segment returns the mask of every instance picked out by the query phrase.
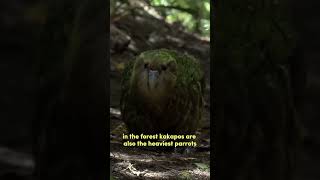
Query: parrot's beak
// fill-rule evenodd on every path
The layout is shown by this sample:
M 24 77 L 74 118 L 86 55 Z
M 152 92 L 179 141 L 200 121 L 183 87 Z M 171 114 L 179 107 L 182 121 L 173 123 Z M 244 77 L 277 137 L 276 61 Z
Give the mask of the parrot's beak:
M 159 71 L 155 70 L 149 70 L 148 73 L 148 85 L 150 89 L 152 89 L 156 88 L 157 82 L 159 75 Z

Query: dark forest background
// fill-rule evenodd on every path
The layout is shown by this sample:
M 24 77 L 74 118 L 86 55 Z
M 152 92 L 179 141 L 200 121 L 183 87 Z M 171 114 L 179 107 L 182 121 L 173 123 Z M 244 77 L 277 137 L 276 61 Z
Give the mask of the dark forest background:
M 104 179 L 108 173 L 107 162 L 108 127 L 109 100 L 108 83 L 108 53 L 128 48 L 124 42 L 109 49 L 107 42 L 109 30 L 106 15 L 108 11 L 108 2 L 103 0 L 78 0 L 62 1 L 13 0 L 0 2 L 0 60 L 1 93 L 0 128 L 0 179 L 34 179 L 34 175 L 41 179 Z M 320 178 L 320 136 L 319 132 L 320 106 L 320 44 L 320 15 L 319 11 L 320 3 L 316 0 L 297 1 L 275 0 L 271 1 L 257 0 L 229 0 L 211 2 L 211 23 L 212 73 L 211 81 L 213 113 L 211 119 L 213 137 L 211 147 L 214 152 L 213 175 L 218 179 L 240 180 L 277 179 L 315 180 Z M 192 2 L 180 0 L 175 7 L 162 7 L 164 1 L 142 1 L 158 10 L 160 15 L 169 17 L 165 21 L 170 23 L 169 28 L 175 30 L 181 28 L 192 34 L 199 34 L 206 40 L 209 34 L 206 28 L 198 28 L 208 26 L 207 1 Z M 196 49 L 200 57 L 203 53 L 203 44 L 197 42 L 192 38 L 181 38 L 185 41 L 180 48 L 189 51 Z M 201 14 L 193 14 L 194 8 L 204 8 Z M 171 10 L 179 12 L 177 16 L 170 15 Z M 139 35 L 141 43 L 136 43 L 143 46 L 144 37 Z M 143 28 L 135 28 L 136 31 L 149 31 Z M 131 13 L 130 7 L 122 13 Z M 118 35 L 126 41 L 126 35 Z M 131 21 L 125 21 L 126 25 L 130 26 Z M 182 42 L 170 37 L 175 42 Z M 142 19 L 149 17 L 142 15 Z M 121 1 L 125 4 L 130 1 Z
M 216 171 L 217 179 L 303 179 L 319 179 L 319 117 L 319 96 L 319 71 L 319 35 L 320 29 L 319 22 L 320 14 L 316 11 L 320 3 L 312 0 L 302 2 L 281 0 L 273 1 L 244 1 L 230 0 L 228 1 L 215 1 L 213 8 L 214 17 L 213 22 L 213 87 L 213 113 L 212 118 L 216 125 L 215 143 L 216 151 Z
M 44 1 L 30 0 L 26 1 L 20 0 L 0 1 L 0 9 L 1 77 L 2 83 L 1 88 L 0 139 L 0 179 L 87 179 L 105 179 L 108 173 L 107 168 L 107 136 L 106 105 L 108 101 L 107 91 L 106 93 L 108 45 L 107 40 L 108 28 L 107 21 L 108 3 L 103 0 L 67 0 L 48 0 Z

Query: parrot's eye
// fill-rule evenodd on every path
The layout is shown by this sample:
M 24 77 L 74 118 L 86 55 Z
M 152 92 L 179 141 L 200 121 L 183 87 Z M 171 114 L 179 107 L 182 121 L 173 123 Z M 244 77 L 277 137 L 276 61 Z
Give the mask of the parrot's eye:
M 170 70 L 174 72 L 175 70 L 176 72 L 176 65 L 172 60 L 171 62 L 166 65 L 170 68 Z
M 149 65 L 148 63 L 145 63 L 144 66 L 145 69 L 147 69 Z
M 161 65 L 161 68 L 164 72 L 167 68 L 167 66 L 165 65 Z

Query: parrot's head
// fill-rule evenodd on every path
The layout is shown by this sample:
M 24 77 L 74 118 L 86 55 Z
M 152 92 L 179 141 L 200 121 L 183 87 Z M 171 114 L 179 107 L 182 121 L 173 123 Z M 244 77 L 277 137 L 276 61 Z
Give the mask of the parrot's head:
M 151 50 L 143 53 L 137 57 L 134 67 L 133 72 L 132 81 L 135 85 L 139 91 L 141 93 L 145 96 L 151 100 L 156 100 L 163 99 L 169 95 L 174 88 L 176 84 L 177 74 L 177 65 L 176 61 L 174 57 L 168 53 L 164 51 L 155 50 Z

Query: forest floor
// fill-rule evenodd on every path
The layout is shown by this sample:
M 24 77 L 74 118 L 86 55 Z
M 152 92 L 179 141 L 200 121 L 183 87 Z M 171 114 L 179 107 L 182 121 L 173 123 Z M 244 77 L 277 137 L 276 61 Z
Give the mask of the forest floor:
M 111 32 L 111 41 L 110 80 L 110 128 L 111 133 L 110 137 L 111 147 L 110 157 L 111 161 L 111 170 L 112 176 L 116 179 L 201 179 L 210 179 L 210 82 L 210 41 L 195 34 L 189 33 L 184 31 L 182 26 L 178 24 L 170 24 L 147 13 L 144 12 L 133 16 L 112 17 L 110 30 Z M 126 128 L 121 118 L 121 113 L 119 109 L 121 73 L 126 62 L 132 60 L 134 56 L 146 50 L 155 49 L 164 48 L 176 50 L 183 53 L 187 53 L 199 59 L 202 65 L 206 75 L 207 86 L 205 96 L 205 110 L 202 124 L 197 133 L 197 147 L 193 149 L 191 153 L 159 152 L 152 150 L 144 149 L 137 147 L 127 147 L 123 146 L 122 134 L 126 132 Z

